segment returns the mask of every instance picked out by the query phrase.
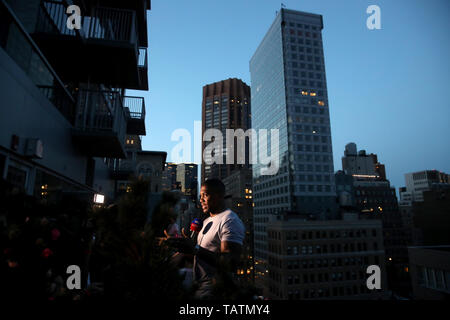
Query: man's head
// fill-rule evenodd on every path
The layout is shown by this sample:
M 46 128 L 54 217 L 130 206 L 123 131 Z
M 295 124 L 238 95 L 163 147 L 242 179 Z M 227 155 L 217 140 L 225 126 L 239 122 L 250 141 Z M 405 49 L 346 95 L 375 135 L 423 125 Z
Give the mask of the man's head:
M 213 179 L 208 179 L 202 183 L 200 191 L 200 201 L 202 208 L 203 212 L 209 214 L 207 213 L 215 214 L 219 213 L 225 209 L 225 204 L 224 200 L 225 192 L 225 186 L 222 181 L 216 178 L 211 178 Z

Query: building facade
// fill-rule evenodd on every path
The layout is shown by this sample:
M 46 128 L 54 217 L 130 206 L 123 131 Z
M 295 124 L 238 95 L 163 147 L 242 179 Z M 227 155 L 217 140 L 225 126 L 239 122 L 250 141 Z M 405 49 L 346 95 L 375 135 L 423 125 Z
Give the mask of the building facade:
M 245 167 L 249 168 L 248 138 L 244 140 L 245 150 L 245 159 L 238 161 L 237 154 L 237 143 L 233 142 L 234 150 L 227 150 L 226 130 L 231 129 L 236 130 L 241 128 L 244 132 L 251 127 L 250 87 L 241 80 L 234 78 L 231 78 L 210 84 L 203 87 L 202 114 L 202 136 L 203 138 L 206 130 L 215 129 L 220 131 L 223 137 L 222 146 L 223 156 L 220 157 L 222 163 L 206 164 L 203 157 L 201 170 L 202 182 L 209 178 L 215 177 L 223 179 L 229 175 L 235 170 Z M 233 163 L 227 165 L 226 158 L 227 152 L 234 152 Z M 212 142 L 202 140 L 202 152 Z
M 253 231 L 254 227 L 253 222 L 253 202 L 252 179 L 252 170 L 247 168 L 243 168 L 239 170 L 236 170 L 223 180 L 226 190 L 226 195 L 227 207 L 236 212 L 244 224 L 246 230 L 243 247 L 243 251 L 241 255 L 241 264 L 238 268 L 238 277 L 253 282 L 254 280 L 254 242 Z
M 127 96 L 125 89 L 148 90 L 147 49 L 147 12 L 150 8 L 150 1 L 121 2 L 99 1 L 93 3 L 82 1 L 73 1 L 82 10 L 81 30 L 67 28 L 66 3 L 43 0 L 1 0 L 0 5 L 1 23 L 0 30 L 0 94 L 1 98 L 0 119 L 0 176 L 13 186 L 31 195 L 50 198 L 54 195 L 73 192 L 98 193 L 105 195 L 107 201 L 114 199 L 117 183 L 113 175 L 119 161 L 127 159 L 130 151 L 127 141 L 137 141 L 141 135 L 145 135 L 145 106 L 143 97 Z
M 197 193 L 198 185 L 198 165 L 193 163 L 181 163 L 177 164 L 176 171 L 176 177 L 177 177 L 176 181 L 180 183 L 181 190 L 184 195 L 190 196 L 196 199 L 198 192 Z
M 162 178 L 162 190 L 164 191 L 168 191 L 177 190 L 179 186 L 178 184 L 177 186 L 177 166 L 175 163 L 167 162 L 169 163 L 165 163 L 165 165 Z
M 406 205 L 411 205 L 412 202 L 417 201 L 424 201 L 423 192 L 426 191 L 431 190 L 433 186 L 439 187 L 441 185 L 448 186 L 450 183 L 450 179 L 448 174 L 435 170 L 423 170 L 425 171 L 414 172 L 405 174 L 405 187 L 400 188 L 399 192 L 401 201 Z
M 444 300 L 448 301 L 450 297 L 450 246 L 446 245 L 444 246 L 428 246 L 410 247 L 408 248 L 410 259 L 410 268 L 413 291 L 413 298 L 416 300 Z
M 407 246 L 412 244 L 413 231 L 410 225 L 404 225 L 406 216 L 401 214 L 399 209 L 398 202 L 394 188 L 390 186 L 390 182 L 386 178 L 385 165 L 380 163 L 376 154 L 369 154 L 368 156 L 364 150 L 358 151 L 355 143 L 350 143 L 346 145 L 342 162 L 343 170 L 336 173 L 337 190 L 352 190 L 352 194 L 349 197 L 354 205 L 354 209 L 358 212 L 361 219 L 370 219 L 380 220 L 382 224 L 385 254 L 389 288 L 399 294 L 405 296 L 409 294 L 410 290 L 410 281 L 408 271 L 408 257 Z M 351 188 L 347 185 L 351 182 L 352 184 Z
M 260 170 L 266 166 L 259 162 L 253 165 L 253 174 L 255 242 L 255 256 L 258 263 L 256 278 L 264 276 L 266 267 L 261 267 L 267 259 L 267 233 L 266 226 L 271 215 L 289 211 L 315 215 L 325 219 L 334 217 L 336 212 L 336 203 L 329 109 L 322 38 L 323 21 L 321 15 L 289 10 L 281 8 L 250 61 L 250 66 L 252 93 L 252 128 L 256 130 L 267 129 L 269 133 L 268 141 L 271 139 L 270 129 L 278 129 L 279 139 L 277 144 L 268 148 L 270 152 L 279 151 L 279 169 L 275 175 L 262 175 Z
M 423 201 L 417 201 L 412 204 L 412 216 L 414 227 L 420 230 L 422 244 L 426 246 L 433 246 L 446 245 L 450 243 L 450 188 L 446 188 L 444 189 L 434 189 L 423 192 Z
M 372 153 L 367 155 L 365 150 L 357 151 L 357 147 L 355 143 L 350 143 L 345 146 L 344 157 L 342 157 L 342 170 L 346 173 L 351 175 L 355 177 L 368 178 L 372 178 L 380 180 L 386 180 L 386 175 L 385 168 L 384 164 L 379 163 L 377 155 Z
M 380 221 L 372 221 L 353 219 L 318 221 L 310 221 L 296 217 L 281 217 L 268 224 L 269 250 L 269 263 L 266 271 L 268 275 L 267 280 L 268 296 L 273 299 L 292 300 L 330 299 L 334 300 L 347 299 L 381 299 L 385 297 L 387 284 L 383 242 L 382 226 Z M 370 290 L 366 283 L 369 276 L 366 269 L 371 265 L 376 265 L 380 267 L 381 275 L 381 289 Z

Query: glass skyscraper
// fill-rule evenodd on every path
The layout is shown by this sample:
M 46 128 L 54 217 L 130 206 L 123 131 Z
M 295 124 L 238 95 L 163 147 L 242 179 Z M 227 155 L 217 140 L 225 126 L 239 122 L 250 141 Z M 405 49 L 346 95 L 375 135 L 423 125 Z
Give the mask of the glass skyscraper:
M 319 219 L 333 219 L 336 211 L 336 199 L 329 111 L 321 31 L 323 27 L 322 16 L 293 10 L 281 9 L 250 61 L 252 117 L 252 128 L 256 130 L 263 129 L 279 129 L 279 158 L 280 167 L 276 175 L 261 175 L 260 169 L 263 165 L 257 164 L 253 165 L 254 218 L 254 232 L 256 267 L 256 278 L 262 278 L 266 274 L 267 244 L 266 223 L 275 215 L 282 213 L 302 214 L 313 216 Z

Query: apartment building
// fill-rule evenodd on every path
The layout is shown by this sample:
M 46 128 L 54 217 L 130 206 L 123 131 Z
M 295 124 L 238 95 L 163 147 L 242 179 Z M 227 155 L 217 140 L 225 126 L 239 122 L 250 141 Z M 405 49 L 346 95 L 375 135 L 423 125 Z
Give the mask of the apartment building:
M 121 163 L 128 159 L 136 150 L 130 144 L 146 134 L 144 97 L 126 95 L 126 89 L 148 90 L 147 47 L 147 13 L 150 8 L 150 1 L 122 1 L 102 0 L 96 1 L 0 0 L 0 70 L 0 176 L 14 187 L 30 195 L 51 197 L 58 194 L 74 192 L 91 194 L 102 193 L 107 201 L 113 199 L 118 188 L 117 175 Z M 70 15 L 66 13 L 67 7 L 73 4 L 81 8 L 80 28 L 69 29 L 67 22 Z M 163 169 L 158 167 L 152 170 L 156 174 Z

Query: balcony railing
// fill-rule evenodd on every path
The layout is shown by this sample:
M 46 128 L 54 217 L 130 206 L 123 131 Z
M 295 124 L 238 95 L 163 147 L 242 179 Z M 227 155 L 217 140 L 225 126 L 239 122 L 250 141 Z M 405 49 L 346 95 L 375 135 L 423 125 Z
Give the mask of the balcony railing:
M 98 131 L 96 132 L 111 131 L 117 134 L 123 140 L 125 136 L 126 125 L 125 116 L 120 93 L 112 91 L 80 90 L 78 97 L 77 110 L 75 126 L 78 130 L 89 132 Z
M 143 47 L 139 47 L 138 54 L 138 62 L 137 66 L 140 68 L 147 68 L 147 48 Z
M 92 38 L 119 41 L 123 41 L 133 43 L 137 43 L 137 36 L 136 15 L 134 11 L 121 9 L 96 7 L 93 10 L 92 16 L 84 18 L 85 23 L 88 19 L 87 34 L 87 38 Z
M 77 29 L 71 29 L 67 28 L 67 20 L 68 16 L 66 13 L 66 4 L 60 1 L 53 1 L 48 0 L 44 1 L 41 1 L 39 9 L 38 18 L 36 27 L 36 31 L 39 32 L 76 36 L 78 31 Z
M 67 3 L 49 0 L 41 0 L 40 11 L 36 27 L 36 32 L 52 33 L 64 35 L 74 36 L 78 35 L 85 39 L 97 39 L 113 41 L 127 42 L 133 44 L 137 44 L 137 24 L 135 11 L 122 9 L 98 7 L 92 8 L 90 12 L 86 13 L 81 12 L 81 30 L 67 28 L 67 19 L 71 14 L 66 13 Z
M 128 179 L 135 173 L 136 165 L 136 161 L 129 159 L 114 159 L 114 160 L 110 162 L 109 169 L 113 179 L 123 180 L 127 180 Z
M 123 102 L 123 103 L 125 110 L 126 115 L 130 118 L 135 119 L 140 119 L 144 120 L 145 118 L 145 104 L 144 99 L 143 97 L 125 96 Z
M 147 48 L 143 47 L 140 47 L 138 51 L 138 67 L 139 81 L 140 89 L 144 90 L 148 90 L 148 78 L 147 57 Z
M 75 102 L 72 96 L 65 87 L 60 79 L 42 53 L 9 7 L 4 1 L 0 1 L 0 36 L 0 45 L 9 55 L 23 70 L 27 74 L 31 80 L 52 103 L 73 125 L 74 118 Z
M 72 124 L 74 124 L 75 116 L 75 107 L 76 105 L 73 99 L 70 98 L 66 95 L 68 94 L 66 89 L 59 86 L 48 86 L 38 85 L 38 87 L 41 91 L 53 104 L 70 122 Z

